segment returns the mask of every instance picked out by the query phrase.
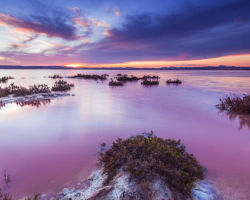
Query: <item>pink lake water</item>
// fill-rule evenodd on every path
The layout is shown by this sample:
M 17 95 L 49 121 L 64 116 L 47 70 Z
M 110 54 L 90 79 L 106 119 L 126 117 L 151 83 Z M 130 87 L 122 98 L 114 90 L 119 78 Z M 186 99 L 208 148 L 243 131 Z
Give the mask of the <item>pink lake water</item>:
M 207 168 L 207 178 L 219 192 L 223 192 L 225 199 L 250 199 L 250 117 L 239 115 L 230 116 L 225 113 L 219 113 L 215 106 L 219 102 L 219 98 L 223 97 L 231 92 L 240 95 L 250 93 L 250 71 L 156 71 L 80 70 L 0 70 L 0 76 L 12 76 L 16 78 L 1 86 L 7 85 L 13 82 L 23 86 L 45 83 L 52 87 L 54 80 L 43 77 L 57 74 L 64 76 L 74 75 L 78 73 L 93 74 L 108 74 L 112 77 L 119 73 L 139 76 L 151 74 L 161 76 L 160 82 L 158 86 L 145 87 L 138 82 L 134 83 L 126 83 L 124 87 L 109 87 L 107 81 L 82 80 L 76 79 L 66 79 L 70 83 L 74 83 L 75 87 L 69 93 L 77 95 L 51 101 L 41 107 L 27 106 L 21 107 L 15 104 L 10 104 L 0 108 L 0 173 L 6 169 L 11 175 L 12 180 L 8 188 L 0 176 L 0 187 L 5 192 L 11 193 L 14 200 L 37 192 L 51 194 L 58 192 L 74 183 L 84 180 L 89 174 L 95 165 L 99 143 L 104 142 L 110 145 L 118 137 L 125 138 L 139 133 L 153 131 L 158 137 L 180 139 L 185 144 L 189 153 L 193 153 L 202 165 Z M 166 79 L 172 79 L 179 78 L 185 82 L 181 85 L 166 85 Z

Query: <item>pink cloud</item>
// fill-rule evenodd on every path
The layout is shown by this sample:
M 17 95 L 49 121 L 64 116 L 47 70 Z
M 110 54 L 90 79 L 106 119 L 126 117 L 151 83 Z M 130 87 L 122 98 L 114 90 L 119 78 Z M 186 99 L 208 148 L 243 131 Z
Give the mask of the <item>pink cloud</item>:
M 91 25 L 89 21 L 88 23 L 88 21 L 81 18 L 73 18 L 72 21 L 78 25 L 78 26 L 87 28 L 88 27 Z
M 98 21 L 98 20 L 94 18 L 90 18 L 89 20 L 90 20 L 93 26 L 107 27 L 111 27 L 110 24 L 109 24 L 103 20 Z
M 118 9 L 115 13 L 116 16 L 121 16 L 121 11 L 119 10 Z

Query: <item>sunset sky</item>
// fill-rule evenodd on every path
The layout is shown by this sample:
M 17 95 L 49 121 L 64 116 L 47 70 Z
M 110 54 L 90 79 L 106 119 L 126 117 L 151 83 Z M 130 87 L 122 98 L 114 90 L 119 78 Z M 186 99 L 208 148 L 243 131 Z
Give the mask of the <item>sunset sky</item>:
M 229 65 L 240 66 L 250 66 L 250 0 L 191 0 L 187 1 L 181 0 L 4 0 L 0 0 L 0 65 L 49 65 L 82 67 L 132 67 L 207 66 Z

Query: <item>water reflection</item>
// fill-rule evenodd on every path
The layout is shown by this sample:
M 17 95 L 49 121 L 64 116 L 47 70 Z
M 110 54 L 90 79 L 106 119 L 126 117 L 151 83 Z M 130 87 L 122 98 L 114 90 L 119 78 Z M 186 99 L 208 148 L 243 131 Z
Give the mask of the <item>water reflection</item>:
M 42 100 L 38 100 L 23 102 L 16 102 L 16 105 L 21 107 L 28 106 L 36 107 L 38 108 L 42 106 L 45 106 L 51 102 L 51 100 L 49 99 L 46 99 Z
M 160 76 L 159 85 L 149 86 L 141 85 L 141 81 L 126 83 L 124 87 L 116 88 L 109 87 L 107 82 L 98 81 L 77 79 L 70 79 L 76 85 L 72 90 L 76 97 L 67 97 L 54 101 L 21 103 L 20 105 L 8 104 L 0 110 L 0 174 L 5 168 L 9 170 L 13 179 L 9 188 L 4 188 L 4 182 L 0 180 L 0 188 L 12 195 L 13 199 L 19 199 L 26 195 L 32 196 L 36 191 L 42 193 L 62 191 L 63 187 L 69 187 L 72 181 L 77 182 L 81 181 L 88 177 L 97 160 L 95 154 L 101 141 L 109 145 L 119 137 L 126 138 L 139 133 L 152 130 L 161 138 L 181 139 L 186 144 L 188 152 L 194 154 L 197 158 L 208 170 L 208 178 L 212 173 L 216 178 L 212 181 L 219 189 L 228 191 L 232 199 L 250 199 L 250 175 L 249 171 L 250 161 L 249 154 L 250 150 L 249 117 L 230 115 L 226 117 L 222 115 L 217 115 L 218 111 L 215 106 L 221 97 L 230 93 L 243 94 L 249 92 L 249 83 L 250 71 L 221 72 L 203 71 L 151 71 L 156 75 Z M 4 76 L 11 75 L 17 78 L 12 81 L 17 85 L 28 86 L 46 81 L 49 86 L 54 85 L 54 80 L 42 78 L 57 73 L 61 76 L 72 76 L 79 73 L 98 74 L 103 74 L 108 71 L 56 70 L 1 70 L 0 75 Z M 175 77 L 184 81 L 182 85 L 166 85 L 166 80 Z M 127 70 L 128 76 L 134 75 L 141 77 L 150 72 Z M 107 72 L 112 78 L 118 73 L 124 73 L 124 71 L 111 70 Z M 241 134 L 237 134 L 238 128 L 238 120 L 242 129 Z M 233 120 L 237 120 L 236 124 L 228 119 L 229 116 Z M 31 106 L 40 107 L 36 110 Z M 20 77 L 27 77 L 21 80 Z
M 0 111 L 4 106 L 5 108 L 5 104 L 0 104 Z
M 239 114 L 235 113 L 225 112 L 224 113 L 223 111 L 219 113 L 222 114 L 224 116 L 228 117 L 230 121 L 234 121 L 238 120 L 239 122 L 239 126 L 238 130 L 240 131 L 241 130 L 245 127 L 249 129 L 250 131 L 250 116 L 246 115 Z

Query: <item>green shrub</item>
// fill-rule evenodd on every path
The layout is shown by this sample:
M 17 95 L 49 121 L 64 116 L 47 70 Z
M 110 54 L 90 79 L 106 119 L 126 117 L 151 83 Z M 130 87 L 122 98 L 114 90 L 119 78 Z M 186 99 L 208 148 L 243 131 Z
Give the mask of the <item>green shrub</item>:
M 104 166 L 104 173 L 107 173 L 108 178 L 105 182 L 106 185 L 110 182 L 120 168 L 126 169 L 129 172 L 136 182 L 141 183 L 153 180 L 158 175 L 162 177 L 174 193 L 178 192 L 184 195 L 190 196 L 191 190 L 195 185 L 196 181 L 204 178 L 202 167 L 193 155 L 186 152 L 185 147 L 180 140 L 162 139 L 151 134 L 144 134 L 131 137 L 125 140 L 118 138 L 106 152 L 99 152 L 100 157 L 97 164 L 99 166 Z
M 226 98 L 220 99 L 220 103 L 216 105 L 217 108 L 223 111 L 227 111 L 240 114 L 250 114 L 250 95 L 244 95 L 242 99 L 234 94 L 232 95 L 224 97 Z

